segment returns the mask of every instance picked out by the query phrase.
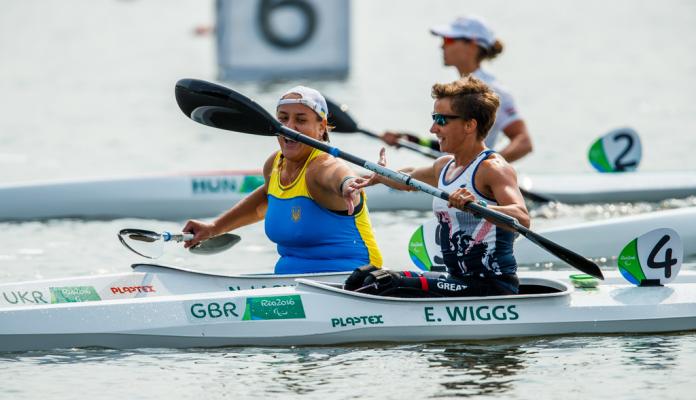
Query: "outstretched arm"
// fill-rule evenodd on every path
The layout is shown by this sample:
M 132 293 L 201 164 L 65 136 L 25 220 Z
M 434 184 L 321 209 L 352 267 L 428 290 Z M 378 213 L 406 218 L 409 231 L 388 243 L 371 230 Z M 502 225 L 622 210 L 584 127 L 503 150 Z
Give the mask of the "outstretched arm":
M 188 220 L 182 231 L 193 233 L 195 238 L 184 243 L 185 248 L 191 247 L 204 240 L 259 221 L 264 219 L 268 203 L 267 198 L 268 184 L 275 154 L 275 153 L 265 162 L 263 172 L 265 183 L 244 198 L 227 211 L 210 223 L 197 220 Z
M 446 162 L 450 160 L 452 156 L 444 156 L 434 161 L 433 164 L 422 167 L 407 167 L 399 169 L 398 171 L 408 175 L 415 179 L 433 186 L 437 186 L 437 180 L 440 171 Z M 359 189 L 378 184 L 382 184 L 398 190 L 411 191 L 416 190 L 409 186 L 382 176 L 375 173 L 371 173 L 351 182 L 351 186 Z M 378 164 L 386 167 L 386 149 L 381 148 Z

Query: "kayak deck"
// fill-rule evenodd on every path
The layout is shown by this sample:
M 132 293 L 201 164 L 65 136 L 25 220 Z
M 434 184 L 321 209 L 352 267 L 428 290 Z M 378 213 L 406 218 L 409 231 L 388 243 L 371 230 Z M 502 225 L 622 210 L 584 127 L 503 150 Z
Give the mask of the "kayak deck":
M 521 276 L 523 294 L 510 296 L 410 299 L 383 297 L 345 291 L 334 285 L 300 279 L 297 287 L 281 287 L 252 290 L 198 293 L 155 297 L 17 307 L 0 311 L 0 351 L 15 351 L 69 347 L 99 347 L 122 348 L 153 347 L 182 347 L 324 345 L 363 342 L 397 342 L 494 339 L 510 337 L 574 334 L 639 333 L 696 330 L 696 285 L 693 272 L 686 272 L 687 278 L 664 287 L 636 287 L 620 283 L 600 284 L 597 288 L 581 290 L 547 277 L 554 275 L 541 272 L 535 278 Z

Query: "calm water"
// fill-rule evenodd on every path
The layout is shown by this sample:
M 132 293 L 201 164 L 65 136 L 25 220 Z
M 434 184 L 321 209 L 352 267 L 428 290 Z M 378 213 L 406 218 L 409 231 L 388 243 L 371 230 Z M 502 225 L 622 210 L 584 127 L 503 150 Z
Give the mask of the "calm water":
M 508 48 L 490 68 L 513 92 L 534 137 L 535 153 L 518 165 L 523 172 L 591 171 L 584 155 L 594 138 L 615 127 L 632 126 L 641 134 L 644 147 L 643 170 L 696 169 L 692 149 L 696 148 L 696 104 L 692 100 L 696 87 L 696 35 L 696 3 L 688 1 L 542 1 L 518 3 L 498 1 L 444 1 L 414 2 L 353 0 L 352 74 L 346 82 L 308 82 L 337 100 L 351 105 L 351 112 L 361 126 L 371 129 L 397 128 L 427 133 L 431 102 L 428 91 L 433 82 L 454 80 L 455 71 L 442 67 L 438 40 L 426 33 L 429 26 L 449 20 L 454 14 L 472 12 L 488 16 Z M 272 139 L 215 131 L 191 122 L 181 115 L 173 99 L 173 84 L 181 77 L 215 79 L 214 47 L 210 38 L 192 36 L 193 27 L 213 21 L 211 1 L 26 1 L 4 4 L 0 19 L 0 182 L 222 169 L 257 168 L 276 146 Z M 492 342 L 265 349 L 161 350 L 116 351 L 91 349 L 0 355 L 0 398 L 71 398 L 116 396 L 131 398 L 255 398 L 272 397 L 348 398 L 472 397 L 507 398 L 693 398 L 696 334 L 565 337 Z M 125 252 L 114 237 L 124 227 L 177 230 L 183 221 L 129 220 L 107 221 L 55 221 L 0 224 L 0 282 L 124 271 L 139 259 Z M 226 253 L 210 257 L 193 256 L 173 247 L 158 261 L 218 272 L 258 272 L 270 270 L 277 256 L 258 225 L 239 230 L 244 242 Z M 546 207 L 535 210 L 534 228 L 696 204 L 696 199 L 660 203 Z M 422 212 L 373 213 L 373 224 L 388 267 L 409 266 L 405 245 L 412 231 L 429 216 Z M 234 86 L 270 109 L 277 96 L 296 81 L 277 84 L 238 84 Z M 333 136 L 333 143 L 364 158 L 375 158 L 380 145 L 357 135 Z M 392 167 L 424 162 L 408 152 L 389 150 Z

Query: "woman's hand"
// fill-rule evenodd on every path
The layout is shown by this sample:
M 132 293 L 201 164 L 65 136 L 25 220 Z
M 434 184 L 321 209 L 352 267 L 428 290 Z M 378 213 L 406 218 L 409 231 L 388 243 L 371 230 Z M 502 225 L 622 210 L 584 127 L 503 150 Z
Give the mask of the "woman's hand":
M 452 207 L 457 208 L 464 211 L 469 211 L 465 207 L 468 203 L 476 201 L 475 196 L 471 192 L 464 188 L 459 188 L 450 194 L 449 198 L 448 207 Z
M 356 190 L 360 190 L 366 187 L 372 186 L 382 182 L 383 177 L 375 173 L 371 173 L 358 178 L 356 178 L 350 181 L 350 186 Z M 383 166 L 387 166 L 386 157 L 386 151 L 384 147 L 380 151 L 379 156 L 378 165 Z
M 202 241 L 209 239 L 216 235 L 215 230 L 215 225 L 212 223 L 208 223 L 196 220 L 189 220 L 187 222 L 182 230 L 182 232 L 194 234 L 194 239 L 184 242 L 184 248 L 189 248 L 196 245 Z
M 398 132 L 392 131 L 385 131 L 380 137 L 384 142 L 392 146 L 399 147 L 399 140 L 403 138 L 405 136 L 404 135 Z

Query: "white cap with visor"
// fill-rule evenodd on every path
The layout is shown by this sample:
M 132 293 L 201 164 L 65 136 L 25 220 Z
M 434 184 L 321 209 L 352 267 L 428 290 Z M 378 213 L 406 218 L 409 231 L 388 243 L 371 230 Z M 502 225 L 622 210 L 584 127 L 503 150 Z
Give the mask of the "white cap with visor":
M 430 29 L 431 33 L 438 36 L 459 39 L 463 38 L 476 40 L 477 44 L 481 47 L 488 49 L 492 48 L 496 41 L 495 35 L 484 19 L 478 16 L 470 15 L 460 17 L 448 24 L 435 26 Z
M 286 92 L 278 102 L 277 106 L 288 104 L 303 104 L 311 109 L 324 120 L 327 119 L 328 111 L 326 100 L 317 90 L 303 86 L 296 86 Z M 296 94 L 300 95 L 300 98 L 282 98 L 289 94 Z

